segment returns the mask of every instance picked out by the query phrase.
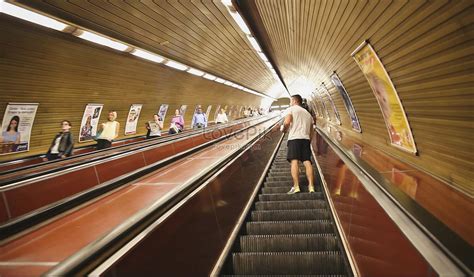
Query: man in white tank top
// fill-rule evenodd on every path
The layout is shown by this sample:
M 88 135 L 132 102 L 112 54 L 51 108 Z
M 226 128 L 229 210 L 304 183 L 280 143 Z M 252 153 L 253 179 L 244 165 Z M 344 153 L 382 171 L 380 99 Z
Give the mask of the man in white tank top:
M 293 95 L 291 98 L 291 107 L 286 110 L 286 114 L 282 131 L 284 132 L 289 131 L 288 140 L 288 146 L 287 159 L 291 164 L 291 173 L 293 181 L 293 186 L 287 194 L 292 194 L 300 192 L 299 182 L 298 161 L 300 161 L 304 164 L 309 187 L 309 192 L 314 193 L 314 177 L 311 159 L 310 141 L 313 136 L 313 119 L 310 113 L 305 108 L 301 107 L 302 99 L 300 95 Z

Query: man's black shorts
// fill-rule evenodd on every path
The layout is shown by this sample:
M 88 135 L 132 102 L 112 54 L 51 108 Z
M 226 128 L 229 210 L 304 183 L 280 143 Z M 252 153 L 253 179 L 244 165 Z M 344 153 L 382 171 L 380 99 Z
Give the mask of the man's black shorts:
M 293 140 L 288 140 L 287 144 L 288 148 L 287 155 L 287 159 L 290 163 L 291 161 L 292 160 L 298 160 L 303 162 L 306 161 L 310 161 L 311 163 L 311 155 L 310 140 L 304 139 L 295 139 Z

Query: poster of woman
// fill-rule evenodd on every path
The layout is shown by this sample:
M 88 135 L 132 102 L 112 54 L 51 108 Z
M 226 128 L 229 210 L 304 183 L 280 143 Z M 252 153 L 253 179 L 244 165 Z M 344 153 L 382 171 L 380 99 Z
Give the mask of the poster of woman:
M 343 101 L 345 107 L 348 113 L 351 120 L 352 129 L 360 133 L 361 133 L 361 129 L 359 121 L 351 100 L 346 90 L 338 76 L 335 72 L 329 77 L 334 85 L 339 92 Z
M 81 123 L 79 135 L 79 142 L 83 142 L 93 140 L 97 133 L 97 127 L 99 122 L 100 116 L 103 106 L 103 104 L 88 104 L 85 109 Z
M 158 114 L 158 121 L 162 123 L 160 124 L 163 124 L 169 105 L 167 104 L 162 104 L 159 109 Z
M 9 103 L 6 108 L 2 122 L 0 141 L 1 149 L 0 155 L 29 151 L 31 131 L 38 106 L 38 103 Z
M 206 118 L 209 119 L 209 115 L 211 111 L 212 107 L 212 105 L 208 105 L 206 112 Z
M 367 42 L 364 42 L 351 54 L 367 79 L 381 110 L 390 138 L 391 144 L 398 148 L 415 154 L 417 151 L 413 136 L 404 109 L 393 84 L 389 76 L 380 60 L 371 45 Z
M 187 108 L 187 105 L 181 105 L 179 109 L 180 115 L 184 118 L 185 113 Z
M 132 104 L 129 111 L 126 122 L 125 129 L 125 135 L 129 135 L 136 134 L 136 130 L 138 122 L 142 107 L 142 104 Z

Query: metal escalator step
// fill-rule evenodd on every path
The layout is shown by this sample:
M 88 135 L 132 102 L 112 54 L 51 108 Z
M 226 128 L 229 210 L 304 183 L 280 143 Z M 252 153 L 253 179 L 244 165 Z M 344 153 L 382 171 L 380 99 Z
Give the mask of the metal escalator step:
M 240 236 L 240 242 L 241 252 L 290 252 L 313 251 L 337 251 L 338 247 L 337 238 L 331 234 L 311 235 L 303 234 L 296 235 L 269 235 L 247 236 Z
M 309 200 L 324 199 L 322 192 L 316 192 L 314 193 L 300 193 L 289 195 L 285 193 L 285 194 L 280 193 L 276 194 L 261 194 L 258 196 L 260 201 L 279 201 L 300 200 Z
M 282 186 L 284 185 L 278 186 L 273 186 L 273 183 L 270 187 L 266 182 L 265 185 L 262 189 L 262 193 L 265 194 L 286 194 L 291 188 L 293 184 L 292 183 L 288 183 L 287 186 Z M 300 188 L 301 192 L 308 192 L 308 186 L 304 184 L 300 183 Z M 321 191 L 321 189 L 320 187 L 316 185 L 315 188 L 316 191 Z
M 233 264 L 234 274 L 343 274 L 345 270 L 344 262 L 340 252 L 321 251 L 323 252 L 294 252 L 272 253 L 237 253 L 233 254 Z
M 251 221 L 289 221 L 296 220 L 294 221 L 301 220 L 313 220 L 330 219 L 329 211 L 326 209 L 306 209 L 302 210 L 285 210 L 263 211 L 252 211 L 251 216 Z
M 289 173 L 288 175 L 284 175 L 274 176 L 271 175 L 267 176 L 266 181 L 291 181 L 293 180 L 291 175 Z M 307 179 L 305 175 L 301 175 L 299 179 L 302 181 Z
M 325 201 L 321 200 L 302 200 L 298 201 L 259 201 L 255 202 L 255 210 L 280 210 L 301 209 L 318 209 L 327 208 Z
M 330 234 L 334 233 L 333 224 L 328 220 L 307 220 L 303 221 L 278 221 L 272 222 L 268 221 L 260 222 L 246 222 L 246 230 L 248 235 L 267 235 L 290 234 L 320 234 L 318 233 Z
M 240 275 L 231 275 L 225 274 L 227 275 L 221 275 L 219 276 L 226 277 L 344 277 L 348 275 L 332 275 L 334 274 L 326 275 L 328 274 L 322 275 L 313 275 L 315 274 L 308 275 L 304 274 L 304 275 L 299 274 L 295 275 L 294 274 L 288 275 L 275 275 L 273 274 L 269 275 L 265 274 L 266 275 L 262 275 L 256 274 L 258 275 L 251 274 L 253 275 L 244 275 L 246 274 Z
M 292 180 L 280 181 L 267 180 L 264 184 L 265 187 L 279 187 L 283 186 L 288 187 L 288 191 L 293 185 L 293 181 Z M 308 184 L 308 182 L 306 178 L 300 178 L 299 181 L 300 187 L 309 185 Z

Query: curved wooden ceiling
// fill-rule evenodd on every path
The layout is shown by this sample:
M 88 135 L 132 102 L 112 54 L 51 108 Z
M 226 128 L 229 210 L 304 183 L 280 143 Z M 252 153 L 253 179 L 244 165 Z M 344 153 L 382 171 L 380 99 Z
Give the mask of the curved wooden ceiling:
M 219 0 L 189 1 L 165 1 L 161 0 L 123 1 L 88 0 L 51 0 L 33 1 L 19 0 L 20 3 L 78 25 L 162 55 L 263 93 L 276 97 L 282 94 L 286 93 L 254 50 L 238 26 L 228 13 L 225 7 Z M 275 86 L 282 88 L 275 91 Z

